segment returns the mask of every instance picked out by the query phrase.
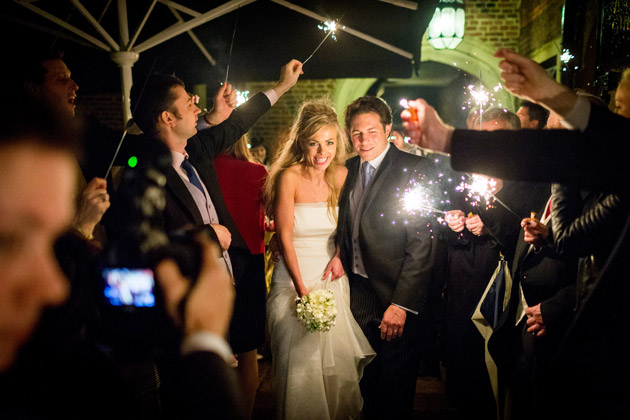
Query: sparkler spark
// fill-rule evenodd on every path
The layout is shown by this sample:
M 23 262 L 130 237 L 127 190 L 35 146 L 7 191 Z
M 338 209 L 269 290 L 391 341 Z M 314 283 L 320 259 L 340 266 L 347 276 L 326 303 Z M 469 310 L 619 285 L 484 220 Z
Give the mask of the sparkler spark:
M 338 21 L 333 20 L 331 21 L 327 21 L 322 24 L 318 25 L 318 28 L 324 31 L 326 35 L 311 54 L 305 61 L 304 59 L 303 66 L 310 60 L 320 47 L 321 47 L 328 37 L 332 36 L 332 39 L 336 41 L 336 31 L 339 27 Z M 342 30 L 346 26 L 341 26 Z
M 481 84 L 478 89 L 475 89 L 474 85 L 469 85 L 468 88 L 471 95 L 477 106 L 481 106 L 482 107 L 486 105 L 490 100 L 489 94 Z
M 492 178 L 477 174 L 473 174 L 470 178 L 470 183 L 463 181 L 456 188 L 457 191 L 466 192 L 468 197 L 471 199 L 471 205 L 478 206 L 483 199 L 487 208 L 496 199 L 494 193 L 497 189 L 498 182 Z
M 249 97 L 248 96 L 250 92 L 247 90 L 243 91 L 237 90 L 236 92 L 237 98 L 237 102 L 236 107 L 238 107 L 244 103 L 248 101 Z
M 326 33 L 331 32 L 333 36 L 331 36 L 334 41 L 336 41 L 336 31 L 338 27 L 338 22 L 333 20 L 331 21 L 327 21 L 322 24 L 318 24 L 318 28 L 322 30 Z
M 566 64 L 574 58 L 574 57 L 570 52 L 568 49 L 563 49 L 561 54 L 560 59 L 564 64 Z
M 405 210 L 412 213 L 426 211 L 430 213 L 438 213 L 443 215 L 447 213 L 434 207 L 432 195 L 428 189 L 420 185 L 418 185 L 405 192 L 402 199 L 404 211 Z

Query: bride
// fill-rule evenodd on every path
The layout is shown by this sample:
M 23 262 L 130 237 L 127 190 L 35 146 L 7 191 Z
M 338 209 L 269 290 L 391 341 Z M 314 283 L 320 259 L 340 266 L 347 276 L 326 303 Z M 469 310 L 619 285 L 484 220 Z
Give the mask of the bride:
M 325 101 L 310 101 L 303 104 L 292 127 L 289 139 L 285 145 L 265 186 L 266 209 L 274 219 L 276 232 L 283 248 L 283 259 L 275 266 L 267 306 L 273 365 L 272 385 L 276 398 L 277 418 L 282 419 L 357 419 L 363 404 L 359 384 L 363 369 L 375 354 L 350 312 L 348 279 L 343 272 L 343 268 L 329 263 L 335 252 L 334 234 L 337 224 L 337 199 L 347 174 L 344 163 L 346 144 L 345 135 L 339 126 L 335 110 Z M 337 306 L 336 324 L 327 332 L 309 332 L 296 319 L 296 296 L 302 297 L 312 291 L 323 288 L 333 291 Z

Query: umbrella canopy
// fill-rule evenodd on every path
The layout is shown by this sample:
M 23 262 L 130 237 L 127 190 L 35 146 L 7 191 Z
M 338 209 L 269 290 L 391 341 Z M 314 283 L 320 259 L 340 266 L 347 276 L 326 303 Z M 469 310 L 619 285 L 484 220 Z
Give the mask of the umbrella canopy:
M 109 62 L 111 51 L 126 50 L 138 52 L 140 57 L 134 65 L 134 74 L 143 75 L 151 69 L 179 74 L 188 84 L 224 81 L 229 64 L 229 81 L 276 80 L 280 67 L 293 58 L 304 61 L 327 34 L 317 27 L 324 20 L 338 20 L 341 27 L 336 33 L 337 40 L 327 39 L 305 67 L 304 78 L 391 77 L 406 78 L 412 76 L 415 63 L 419 63 L 421 39 L 435 8 L 437 0 L 418 2 L 402 0 L 234 0 L 230 1 L 186 0 L 116 0 L 39 0 L 15 0 L 4 4 L 0 16 L 6 21 L 1 25 L 4 39 L 14 40 L 14 47 L 21 50 L 54 45 L 64 50 L 75 74 L 90 74 L 91 83 L 87 80 L 81 85 L 85 92 L 110 90 L 120 80 L 116 66 Z

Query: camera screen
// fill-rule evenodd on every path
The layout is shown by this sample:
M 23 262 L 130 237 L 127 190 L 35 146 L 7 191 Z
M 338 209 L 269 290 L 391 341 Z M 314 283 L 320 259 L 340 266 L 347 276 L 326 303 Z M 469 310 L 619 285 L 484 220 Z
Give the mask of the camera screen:
M 103 270 L 103 277 L 105 281 L 104 295 L 112 306 L 154 307 L 155 303 L 155 299 L 153 291 L 154 285 L 154 279 L 152 270 L 146 269 L 110 268 Z

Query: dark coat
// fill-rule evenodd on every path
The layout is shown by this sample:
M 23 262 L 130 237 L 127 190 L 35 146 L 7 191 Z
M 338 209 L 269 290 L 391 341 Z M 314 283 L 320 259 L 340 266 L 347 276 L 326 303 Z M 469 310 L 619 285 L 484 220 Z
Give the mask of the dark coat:
M 430 160 L 403 152 L 392 146 L 382 162 L 371 183 L 361 217 L 359 239 L 366 271 L 375 292 L 385 307 L 393 303 L 415 311 L 420 311 L 429 290 L 434 258 L 434 249 L 431 229 L 427 227 L 429 219 L 405 214 L 402 202 L 405 189 L 411 187 L 413 179 L 420 179 L 424 176 L 431 180 L 434 172 Z M 352 271 L 352 249 L 351 245 L 352 231 L 352 220 L 349 203 L 350 194 L 359 175 L 360 158 L 357 156 L 347 161 L 348 175 L 339 199 L 339 220 L 337 238 L 342 262 L 347 273 Z

